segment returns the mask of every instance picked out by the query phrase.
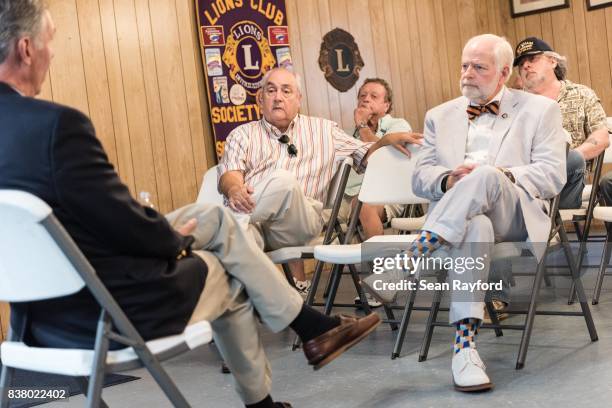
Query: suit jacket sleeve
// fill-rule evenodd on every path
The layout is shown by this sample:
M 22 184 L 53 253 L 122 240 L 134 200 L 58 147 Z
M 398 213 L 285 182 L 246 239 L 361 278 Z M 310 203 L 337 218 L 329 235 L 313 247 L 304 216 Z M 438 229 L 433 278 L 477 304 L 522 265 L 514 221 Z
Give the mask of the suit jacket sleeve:
M 55 190 L 62 209 L 68 212 L 95 236 L 119 253 L 136 256 L 147 256 L 170 259 L 189 246 L 193 238 L 181 236 L 172 228 L 164 217 L 152 209 L 143 207 L 132 198 L 127 188 L 120 180 L 97 138 L 92 124 L 86 116 L 76 110 L 64 109 L 60 114 L 52 138 L 51 150 L 52 174 Z
M 542 109 L 538 125 L 533 138 L 531 152 L 531 163 L 526 165 L 512 167 L 509 169 L 513 174 L 516 180 L 516 184 L 524 189 L 532 198 L 551 199 L 561 191 L 566 182 L 566 142 L 565 135 L 562 125 L 562 117 L 558 103 L 550 103 Z
M 424 139 L 423 144 L 419 151 L 412 180 L 413 191 L 416 195 L 431 201 L 435 201 L 441 199 L 443 195 L 440 186 L 443 177 L 451 172 L 451 169 L 438 165 L 436 139 L 436 133 L 435 122 L 430 111 L 426 115 L 424 129 Z

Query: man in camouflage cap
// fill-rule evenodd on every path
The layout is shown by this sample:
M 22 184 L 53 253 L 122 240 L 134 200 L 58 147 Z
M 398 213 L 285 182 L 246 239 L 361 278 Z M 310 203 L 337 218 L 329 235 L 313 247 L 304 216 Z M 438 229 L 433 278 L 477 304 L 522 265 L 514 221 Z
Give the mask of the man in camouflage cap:
M 545 96 L 557 101 L 561 109 L 563 120 L 563 127 L 571 137 L 571 148 L 567 160 L 567 183 L 561 194 L 560 208 L 580 208 L 582 201 L 582 191 L 584 187 L 585 172 L 585 162 L 595 158 L 608 147 L 609 143 L 606 122 L 606 115 L 598 97 L 593 90 L 584 85 L 574 83 L 566 79 L 567 67 L 567 59 L 557 53 L 544 41 L 535 37 L 529 37 L 518 43 L 516 48 L 514 66 L 518 66 L 518 70 L 525 91 Z

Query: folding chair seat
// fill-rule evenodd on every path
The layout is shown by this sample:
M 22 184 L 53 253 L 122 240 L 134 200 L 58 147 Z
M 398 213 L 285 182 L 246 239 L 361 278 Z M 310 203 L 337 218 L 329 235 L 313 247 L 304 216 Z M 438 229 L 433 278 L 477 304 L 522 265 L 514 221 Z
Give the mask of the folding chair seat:
M 502 335 L 502 329 L 519 330 L 523 331 L 516 364 L 516 369 L 522 369 L 525 363 L 527 351 L 531 336 L 535 315 L 572 316 L 582 316 L 585 320 L 591 341 L 597 341 L 598 337 L 588 304 L 577 266 L 563 224 L 558 208 L 559 200 L 559 195 L 553 199 L 550 207 L 552 216 L 551 228 L 545 252 L 538 264 L 527 310 L 508 310 L 509 314 L 525 314 L 526 318 L 522 325 L 499 324 L 494 311 L 489 303 L 485 304 L 494 324 L 483 324 L 482 329 L 493 328 L 498 336 Z M 537 310 L 537 301 L 542 281 L 546 273 L 546 260 L 551 247 L 551 242 L 557 234 L 559 234 L 563 250 L 568 261 L 571 277 L 579 300 L 581 312 L 567 311 L 549 311 Z M 419 361 L 425 361 L 427 356 L 434 330 L 436 326 L 450 327 L 449 323 L 437 321 L 437 315 L 440 310 L 440 304 L 442 295 L 441 291 L 436 290 L 426 325 L 425 333 L 419 355 Z M 494 253 L 494 258 L 501 256 L 517 256 L 516 248 L 505 254 L 501 250 L 499 255 Z
M 189 405 L 172 380 L 160 365 L 160 361 L 188 351 L 211 341 L 212 331 L 209 323 L 205 321 L 187 326 L 183 333 L 145 342 L 120 308 L 110 293 L 96 275 L 95 271 L 43 201 L 28 193 L 14 190 L 0 190 L 0 282 L 0 300 L 10 302 L 17 307 L 23 302 L 42 300 L 69 295 L 77 292 L 86 286 L 101 307 L 94 350 L 31 347 L 23 343 L 22 330 L 10 330 L 8 340 L 1 344 L 0 351 L 3 366 L 0 378 L 0 407 L 8 407 L 7 389 L 11 384 L 14 369 L 20 369 L 73 376 L 77 376 L 87 390 L 88 407 L 106 406 L 101 397 L 104 374 L 133 369 L 144 365 L 174 406 L 185 407 Z M 124 349 L 108 351 L 110 340 L 126 345 Z M 15 243 L 28 242 L 27 247 Z M 13 320 L 13 324 L 24 325 Z

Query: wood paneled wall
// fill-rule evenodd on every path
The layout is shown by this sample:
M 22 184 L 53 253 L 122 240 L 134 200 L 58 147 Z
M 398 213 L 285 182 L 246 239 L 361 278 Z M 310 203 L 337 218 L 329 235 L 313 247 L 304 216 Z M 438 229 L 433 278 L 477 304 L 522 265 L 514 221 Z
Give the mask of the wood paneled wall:
M 209 135 L 207 107 L 195 20 L 194 1 L 188 0 L 49 0 L 48 3 L 57 28 L 54 44 L 55 55 L 47 82 L 41 97 L 76 107 L 91 117 L 109 157 L 132 192 L 151 191 L 153 203 L 164 212 L 194 201 L 204 172 L 214 160 L 214 151 Z
M 0 302 L 0 342 L 1 344 L 2 340 L 6 339 L 8 335 L 9 319 L 9 304 Z
M 510 1 L 504 0 L 286 0 L 287 4 L 293 55 L 297 69 L 304 77 L 305 87 L 304 111 L 333 119 L 346 129 L 353 125 L 352 112 L 355 105 L 357 87 L 367 77 L 378 76 L 389 80 L 394 92 L 394 115 L 406 117 L 414 129 L 422 130 L 425 112 L 436 105 L 459 95 L 460 59 L 463 45 L 472 36 L 488 32 L 505 36 L 513 46 L 523 38 L 533 35 L 544 39 L 559 53 L 568 57 L 570 80 L 591 86 L 598 94 L 608 115 L 612 115 L 612 7 L 586 12 L 586 0 L 570 0 L 570 8 L 513 19 L 510 12 Z M 365 63 L 356 87 L 345 93 L 339 93 L 326 82 L 318 66 L 318 56 L 322 36 L 335 27 L 343 28 L 354 36 Z
M 195 21 L 194 0 L 48 0 L 58 30 L 54 46 L 56 54 L 42 97 L 77 107 L 91 116 L 100 138 L 123 180 L 133 192 L 150 191 L 157 206 L 165 212 L 195 200 L 203 172 L 215 163 Z M 380 76 L 390 81 L 395 94 L 395 115 L 405 117 L 416 130 L 422 130 L 424 115 L 428 109 L 459 94 L 458 84 L 461 49 L 466 40 L 476 34 L 490 32 L 506 36 L 512 44 L 529 35 L 540 36 L 569 60 L 569 79 L 595 88 L 608 114 L 612 116 L 612 7 L 586 12 L 585 0 L 570 0 L 571 8 L 511 19 L 509 0 L 286 0 L 294 65 L 304 78 L 303 113 L 332 118 L 345 128 L 351 128 L 357 87 L 365 77 Z M 336 26 L 353 33 L 365 63 L 357 86 L 345 93 L 338 92 L 326 82 L 317 63 L 322 36 Z

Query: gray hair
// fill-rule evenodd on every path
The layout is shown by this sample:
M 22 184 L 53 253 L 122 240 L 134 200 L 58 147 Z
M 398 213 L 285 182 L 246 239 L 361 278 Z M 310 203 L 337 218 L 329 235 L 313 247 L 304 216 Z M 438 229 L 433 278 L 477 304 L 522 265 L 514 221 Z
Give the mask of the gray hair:
M 559 80 L 563 80 L 566 78 L 568 66 L 567 65 L 567 58 L 553 51 L 544 51 L 543 53 L 545 56 L 553 58 L 557 63 L 554 69 L 555 76 Z
M 296 81 L 297 88 L 300 95 L 302 94 L 302 91 L 301 76 L 297 73 L 292 70 L 285 68 L 281 67 L 277 67 L 270 70 L 264 74 L 263 78 L 262 79 L 261 86 L 262 90 L 267 84 L 272 73 L 277 71 L 282 70 L 286 71 L 293 75 Z
M 464 48 L 468 47 L 471 43 L 482 40 L 489 40 L 495 42 L 494 49 L 494 57 L 497 69 L 501 72 L 506 65 L 509 69 L 508 75 L 506 78 L 506 82 L 509 80 L 513 65 L 514 53 L 512 46 L 505 37 L 501 37 L 493 34 L 481 34 L 469 39 Z
M 37 38 L 39 34 L 44 11 L 46 10 L 43 0 L 0 0 L 0 64 L 5 61 L 15 43 L 20 37 L 29 36 L 33 38 Z

